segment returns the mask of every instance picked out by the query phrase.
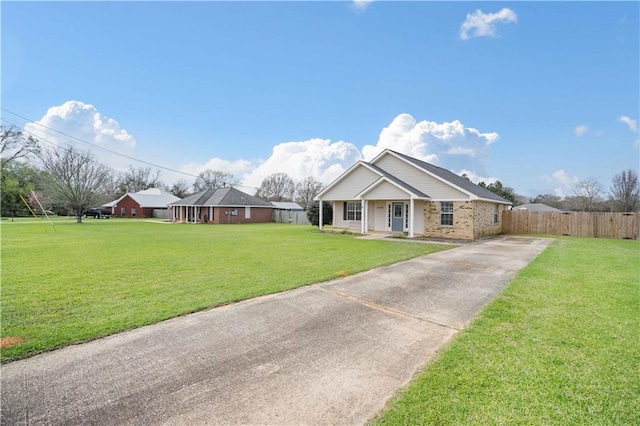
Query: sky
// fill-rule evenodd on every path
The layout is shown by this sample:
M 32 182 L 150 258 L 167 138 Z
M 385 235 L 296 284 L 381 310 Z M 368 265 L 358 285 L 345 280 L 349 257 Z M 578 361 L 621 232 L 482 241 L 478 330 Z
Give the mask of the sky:
M 640 167 L 638 122 L 640 114 L 640 2 L 389 2 L 376 1 L 288 2 L 57 2 L 1 1 L 0 6 L 1 32 L 1 125 L 17 125 L 52 148 L 68 143 L 93 152 L 96 158 L 117 170 L 162 165 L 162 179 L 169 184 L 181 178 L 192 184 L 195 175 L 208 168 L 232 173 L 251 194 L 269 174 L 283 172 L 298 181 L 310 175 L 327 185 L 358 160 L 369 160 L 387 147 L 485 182 L 498 180 L 529 198 L 540 194 L 571 195 L 578 181 L 596 178 L 607 191 L 615 174 Z

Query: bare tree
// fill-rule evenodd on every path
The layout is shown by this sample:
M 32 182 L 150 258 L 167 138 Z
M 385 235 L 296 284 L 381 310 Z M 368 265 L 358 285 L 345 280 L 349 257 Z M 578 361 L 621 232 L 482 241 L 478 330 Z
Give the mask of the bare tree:
M 163 184 L 160 180 L 161 172 L 157 169 L 153 170 L 149 167 L 140 167 L 138 168 L 130 167 L 128 171 L 123 174 L 118 181 L 118 197 L 129 192 L 136 192 L 147 189 L 159 187 Z
M 291 201 L 295 190 L 294 180 L 285 173 L 276 173 L 269 176 L 262 181 L 261 185 L 256 194 L 256 197 L 260 198 L 266 201 Z
M 302 207 L 306 210 L 310 206 L 313 201 L 315 196 L 320 192 L 323 186 L 321 182 L 316 181 L 313 177 L 309 176 L 298 182 L 295 186 L 296 201 L 300 203 Z
M 615 211 L 626 212 L 632 212 L 640 210 L 640 187 L 638 179 L 638 175 L 635 170 L 629 169 L 618 174 L 613 177 L 612 184 L 610 191 L 611 195 L 610 199 L 612 206 Z
M 573 197 L 576 204 L 573 208 L 575 210 L 580 210 L 589 212 L 594 211 L 596 206 L 603 201 L 603 193 L 601 184 L 595 179 L 591 178 L 580 181 L 574 188 L 575 197 Z
M 4 171 L 5 166 L 9 165 L 13 161 L 18 159 L 27 157 L 33 154 L 37 154 L 40 148 L 37 140 L 31 136 L 26 137 L 21 129 L 15 126 L 6 127 L 2 126 L 0 128 L 0 174 Z
M 92 207 L 99 198 L 105 182 L 110 178 L 111 170 L 94 159 L 90 152 L 78 150 L 72 146 L 42 151 L 40 157 L 45 171 L 49 174 L 48 187 L 51 195 L 61 201 L 76 215 L 78 224 L 82 222 L 82 214 L 88 208 Z
M 184 198 L 188 195 L 189 191 L 189 185 L 186 181 L 182 180 L 178 180 L 170 187 L 169 192 L 170 192 L 174 195 L 180 198 Z
M 208 189 L 215 189 L 231 187 L 238 185 L 239 181 L 230 173 L 211 169 L 207 169 L 199 174 L 193 186 L 196 193 Z

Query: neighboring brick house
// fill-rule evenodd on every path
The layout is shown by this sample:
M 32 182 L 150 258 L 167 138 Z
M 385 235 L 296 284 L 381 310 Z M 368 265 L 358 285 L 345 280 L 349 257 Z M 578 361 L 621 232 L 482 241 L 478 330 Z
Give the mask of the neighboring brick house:
M 272 222 L 274 205 L 247 194 L 235 188 L 222 188 L 220 189 L 210 189 L 192 195 L 181 200 L 176 201 L 170 205 L 171 213 L 171 221 L 176 222 L 222 224 L 257 223 Z
M 172 194 L 157 188 L 151 188 L 134 193 L 127 193 L 118 199 L 103 206 L 110 209 L 115 217 L 138 218 L 149 218 L 153 217 L 169 219 L 169 212 L 168 208 L 169 204 L 180 199 Z
M 484 236 L 502 233 L 501 213 L 512 203 L 450 171 L 400 153 L 387 149 L 369 162 L 359 161 L 323 190 L 316 198 L 320 203 L 331 202 L 333 207 L 333 228 L 350 230 L 362 233 L 375 232 L 405 233 L 410 237 L 418 236 L 473 240 Z

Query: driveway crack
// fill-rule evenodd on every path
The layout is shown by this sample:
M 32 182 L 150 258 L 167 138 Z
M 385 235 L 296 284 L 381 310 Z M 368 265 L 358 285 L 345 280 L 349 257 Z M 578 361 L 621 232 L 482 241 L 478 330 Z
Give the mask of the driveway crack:
M 457 331 L 463 330 L 462 328 L 442 323 L 418 316 L 409 313 L 385 306 L 363 299 L 336 291 L 320 287 L 316 287 L 324 292 L 334 296 L 349 300 L 370 308 L 398 316 L 412 318 L 420 321 L 429 323 Z

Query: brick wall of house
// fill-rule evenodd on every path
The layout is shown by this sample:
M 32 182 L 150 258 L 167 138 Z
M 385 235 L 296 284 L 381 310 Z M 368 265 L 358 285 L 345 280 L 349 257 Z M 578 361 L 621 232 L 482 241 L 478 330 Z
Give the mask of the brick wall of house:
M 114 206 L 113 215 L 116 217 L 125 217 L 129 218 L 136 217 L 134 218 L 152 217 L 152 209 L 146 209 L 151 211 L 146 212 L 145 209 L 141 208 L 139 204 L 127 195 Z M 134 216 L 131 209 L 135 209 L 135 214 Z M 126 209 L 122 215 L 122 208 Z
M 474 239 L 475 239 L 491 235 L 495 235 L 502 232 L 502 213 L 505 209 L 505 205 L 498 205 L 498 223 L 494 223 L 494 213 L 496 204 L 482 201 L 474 201 L 474 212 L 473 219 L 474 223 L 473 227 L 474 235 Z
M 468 201 L 463 201 L 459 202 L 453 202 L 453 226 L 444 226 L 440 225 L 440 202 L 425 202 L 425 214 L 424 218 L 425 228 L 424 236 L 430 237 L 473 240 L 474 236 L 473 228 L 474 224 L 474 202 Z

